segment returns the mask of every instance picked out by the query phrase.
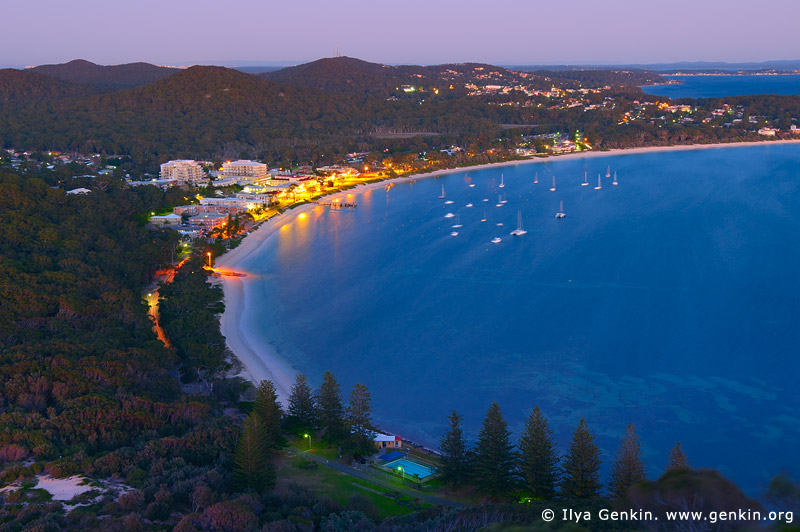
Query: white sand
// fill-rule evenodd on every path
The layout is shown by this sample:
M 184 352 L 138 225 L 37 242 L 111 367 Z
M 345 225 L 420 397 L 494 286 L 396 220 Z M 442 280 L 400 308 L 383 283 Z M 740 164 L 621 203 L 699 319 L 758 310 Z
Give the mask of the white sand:
M 68 501 L 79 495 L 96 488 L 86 485 L 80 485 L 88 480 L 83 477 L 75 476 L 61 479 L 57 479 L 48 475 L 42 475 L 38 477 L 38 482 L 34 489 L 41 489 L 46 491 L 51 494 L 53 500 L 60 501 Z
M 255 296 L 251 289 L 253 278 L 223 276 L 221 280 L 224 289 L 225 311 L 221 318 L 221 330 L 227 341 L 227 345 L 245 367 L 244 377 L 256 382 L 267 379 L 274 383 L 281 401 L 285 404 L 294 381 L 295 372 L 288 363 L 279 357 L 272 345 L 265 344 L 240 325 L 242 317 L 256 311 L 253 305 Z M 753 146 L 766 146 L 780 144 L 800 143 L 800 139 L 731 143 L 686 145 L 579 152 L 556 156 L 511 161 L 448 169 L 396 178 L 360 185 L 352 189 L 331 193 L 332 198 L 349 194 L 359 194 L 374 189 L 384 187 L 391 182 L 433 177 L 442 175 L 511 165 L 545 163 L 570 158 L 591 158 L 673 151 L 682 151 Z M 245 237 L 240 245 L 217 259 L 216 264 L 219 268 L 242 271 L 239 266 L 244 259 L 257 252 L 266 241 L 285 224 L 292 221 L 294 217 L 318 206 L 311 203 L 287 211 L 265 222 L 253 233 Z

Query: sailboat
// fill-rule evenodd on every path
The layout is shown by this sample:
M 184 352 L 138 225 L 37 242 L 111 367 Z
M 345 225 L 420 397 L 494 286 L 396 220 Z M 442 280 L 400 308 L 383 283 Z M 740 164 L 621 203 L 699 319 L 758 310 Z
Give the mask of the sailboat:
M 460 215 L 457 214 L 456 217 L 455 222 L 456 222 L 453 226 L 452 224 L 452 228 L 460 228 L 464 226 L 461 224 L 460 223 Z
M 467 208 L 472 208 L 473 206 L 473 204 L 471 202 L 467 204 L 464 206 Z
M 606 178 L 607 178 L 611 177 L 610 164 L 607 169 Z
M 501 195 L 499 195 L 498 198 L 498 202 L 496 205 L 496 207 L 502 207 L 505 203 Z
M 517 229 L 513 230 L 510 234 L 514 236 L 520 236 L 524 235 L 528 232 L 524 230 L 522 220 L 522 216 L 521 211 L 518 211 L 517 216 L 517 223 L 518 221 Z
M 504 188 L 503 174 L 501 172 L 501 183 L 499 184 L 499 188 Z
M 615 170 L 612 185 L 616 186 L 618 185 L 617 174 Z
M 588 180 L 588 174 L 589 173 L 585 172 L 585 176 L 584 181 L 581 185 L 582 186 L 587 186 L 589 185 Z
M 553 175 L 553 183 L 551 188 L 549 189 L 551 192 L 556 191 L 555 175 L 554 177 Z
M 451 237 L 455 237 L 458 236 L 459 233 L 456 231 L 452 231 L 450 234 Z
M 474 182 L 473 184 L 472 182 L 470 185 L 469 183 L 469 188 L 474 188 L 475 186 Z
M 444 185 L 442 185 L 442 192 L 440 196 L 439 195 L 439 199 L 444 199 L 446 197 L 445 192 Z
M 563 205 L 563 200 L 560 201 L 560 206 L 559 211 L 555 215 L 556 218 L 564 218 L 566 217 L 566 213 L 565 215 Z
M 595 188 L 595 190 L 599 190 L 602 188 L 601 181 L 601 176 L 602 175 L 598 174 L 598 184 Z
M 536 172 L 535 177 L 534 184 L 538 184 L 538 172 Z
M 444 215 L 445 218 L 453 218 L 455 215 L 451 212 L 449 212 Z
M 499 244 L 501 242 L 501 238 L 500 237 L 496 237 L 491 240 L 491 243 L 495 244 Z
M 484 213 L 482 219 L 481 218 L 480 222 L 486 222 L 487 218 L 486 217 L 486 212 L 484 209 Z

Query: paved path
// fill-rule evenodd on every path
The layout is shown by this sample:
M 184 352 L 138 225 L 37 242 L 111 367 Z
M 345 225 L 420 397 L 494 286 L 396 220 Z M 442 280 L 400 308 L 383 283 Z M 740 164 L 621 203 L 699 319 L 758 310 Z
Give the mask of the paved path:
M 394 483 L 361 470 L 335 461 L 330 461 L 322 457 L 309 453 L 302 453 L 303 456 L 320 464 L 340 472 L 386 488 L 390 490 L 399 492 L 410 497 L 419 499 L 430 504 L 448 507 L 464 507 L 465 505 L 457 502 L 427 494 L 408 488 L 399 486 Z

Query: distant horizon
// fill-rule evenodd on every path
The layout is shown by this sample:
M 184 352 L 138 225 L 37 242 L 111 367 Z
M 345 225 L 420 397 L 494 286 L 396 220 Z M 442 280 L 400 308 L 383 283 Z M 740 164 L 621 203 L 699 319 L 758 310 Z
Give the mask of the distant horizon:
M 778 63 L 796 63 L 795 68 L 800 68 L 800 59 L 768 59 L 760 61 L 736 61 L 690 60 L 647 62 L 522 62 L 498 61 L 493 62 L 476 60 L 456 61 L 457 60 L 430 63 L 420 62 L 396 62 L 374 61 L 355 56 L 343 54 L 342 57 L 348 57 L 364 61 L 392 66 L 428 66 L 445 64 L 484 63 L 496 66 L 509 67 L 587 67 L 597 68 L 608 67 L 618 68 L 623 67 L 646 67 L 684 65 L 727 65 L 734 67 L 741 65 L 756 67 Z M 0 68 L 27 69 L 45 65 L 63 64 L 78 60 L 84 60 L 102 66 L 115 66 L 134 63 L 146 63 L 159 66 L 185 69 L 194 66 L 220 66 L 228 68 L 265 67 L 285 68 L 337 57 L 335 55 L 298 61 L 278 60 L 273 61 L 267 60 L 193 61 L 172 62 L 150 61 L 142 59 L 118 62 L 102 62 L 84 57 L 77 57 L 61 61 L 53 60 L 36 64 L 6 63 L 0 63 Z
M 448 0 L 433 3 L 422 0 L 407 0 L 401 5 L 378 0 L 366 7 L 352 0 L 334 3 L 311 0 L 307 2 L 274 4 L 248 0 L 233 0 L 229 2 L 141 0 L 135 3 L 82 0 L 67 4 L 57 0 L 37 0 L 33 3 L 12 3 L 2 11 L 7 24 L 0 38 L 0 64 L 20 66 L 61 63 L 80 56 L 99 64 L 119 64 L 141 61 L 157 64 L 296 64 L 337 53 L 385 64 L 436 64 L 471 61 L 494 64 L 529 65 L 619 65 L 672 63 L 678 61 L 762 62 L 800 48 L 800 38 L 795 22 L 800 16 L 800 4 L 793 0 L 773 0 L 767 9 L 755 3 L 737 3 L 733 9 L 728 1 L 669 0 L 658 5 L 632 5 L 626 0 L 577 0 L 568 5 L 511 0 L 492 6 Z M 769 28 L 756 39 L 741 38 L 747 28 Z

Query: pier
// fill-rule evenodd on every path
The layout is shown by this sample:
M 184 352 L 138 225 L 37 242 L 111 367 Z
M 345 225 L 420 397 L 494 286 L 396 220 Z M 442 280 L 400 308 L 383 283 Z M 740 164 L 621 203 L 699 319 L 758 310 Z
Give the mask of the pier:
M 353 202 L 354 203 L 340 202 L 328 202 L 318 201 L 317 204 L 330 207 L 332 209 L 353 209 L 357 208 L 357 203 Z

